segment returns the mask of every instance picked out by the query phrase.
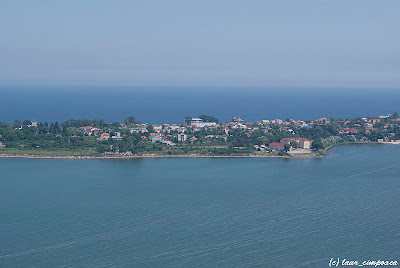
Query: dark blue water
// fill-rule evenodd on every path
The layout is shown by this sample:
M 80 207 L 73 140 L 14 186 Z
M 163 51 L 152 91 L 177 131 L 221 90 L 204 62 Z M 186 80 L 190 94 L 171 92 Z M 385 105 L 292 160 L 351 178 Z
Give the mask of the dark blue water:
M 16 120 L 62 121 L 70 118 L 81 119 L 104 119 L 109 122 L 121 122 L 128 116 L 132 115 L 142 122 L 153 123 L 182 123 L 185 115 L 197 116 L 203 114 L 213 115 L 223 121 L 228 121 L 234 116 L 239 116 L 248 121 L 255 121 L 264 119 L 289 118 L 308 120 L 322 117 L 349 118 L 387 114 L 399 110 L 400 96 L 400 90 L 378 89 L 327 89 L 322 88 L 308 89 L 256 88 L 160 88 L 138 87 L 134 88 L 78 87 L 65 87 L 19 88 L 2 86 L 0 90 L 0 121 L 12 122 Z
M 344 146 L 333 149 L 327 158 L 319 159 L 289 159 L 235 158 L 103 160 L 51 160 L 29 159 L 0 159 L 0 267 L 253 267 L 328 267 L 329 258 L 400 260 L 400 147 L 392 145 L 375 146 Z

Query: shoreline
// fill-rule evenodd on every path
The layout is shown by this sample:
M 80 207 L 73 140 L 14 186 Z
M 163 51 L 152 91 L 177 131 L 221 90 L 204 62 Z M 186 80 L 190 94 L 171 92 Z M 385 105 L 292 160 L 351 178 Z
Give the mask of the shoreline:
M 47 155 L 45 154 L 41 155 L 18 153 L 6 153 L 0 152 L 0 158 L 15 158 L 38 159 L 72 159 L 79 160 L 102 159 L 131 159 L 154 158 L 272 158 L 291 159 L 318 158 L 322 158 L 328 154 L 329 150 L 339 146 L 352 145 L 379 145 L 392 144 L 396 145 L 396 143 L 386 143 L 370 142 L 362 143 L 345 143 L 332 145 L 319 152 L 321 154 L 291 156 L 283 155 L 285 156 L 271 155 L 213 155 L 197 155 L 193 154 L 187 155 L 156 155 L 152 154 L 144 155 L 100 155 L 96 156 L 84 155 L 80 156 L 68 155 Z
M 323 156 L 326 156 L 328 153 L 328 151 L 336 147 L 348 145 L 383 145 L 386 143 L 370 142 L 355 142 L 353 143 L 342 143 L 331 145 L 321 151 Z M 388 143 L 391 144 L 393 143 Z
M 0 153 L 0 158 L 15 158 L 38 159 L 74 159 L 78 160 L 101 159 L 131 159 L 154 158 L 281 158 L 285 159 L 300 158 L 321 158 L 324 156 L 314 155 L 302 155 L 293 157 L 289 156 L 261 155 L 220 155 L 222 156 L 214 155 L 215 156 L 209 155 L 149 155 L 132 155 L 108 156 L 104 155 L 98 156 L 88 156 L 58 155 L 44 155 L 22 154 L 14 154 Z
M 293 158 L 320 158 L 320 156 L 291 157 L 287 156 L 281 156 L 259 155 L 236 155 L 222 156 L 200 155 L 143 155 L 121 156 L 59 156 L 55 155 L 51 156 L 47 155 L 18 154 L 0 154 L 0 158 L 16 158 L 39 159 L 74 159 L 78 160 L 91 159 L 130 159 L 153 158 L 284 158 L 288 159 Z

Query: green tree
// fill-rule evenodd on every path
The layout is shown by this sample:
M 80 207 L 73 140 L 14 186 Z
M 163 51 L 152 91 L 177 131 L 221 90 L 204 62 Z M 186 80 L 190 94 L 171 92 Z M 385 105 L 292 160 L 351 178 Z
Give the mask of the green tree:
M 32 124 L 33 123 L 29 120 L 24 120 L 23 122 L 23 126 L 27 126 Z
M 153 133 L 154 131 L 154 129 L 152 125 L 149 125 L 145 128 L 147 129 L 149 133 Z
M 20 128 L 21 126 L 21 121 L 17 120 L 15 120 L 13 126 L 15 128 Z
M 99 153 L 104 153 L 106 151 L 107 147 L 106 145 L 102 144 L 98 144 L 96 147 L 96 151 Z
M 298 143 L 295 141 L 291 141 L 290 144 L 290 146 L 294 148 L 295 149 L 299 148 L 298 147 Z
M 284 152 L 288 153 L 286 152 L 290 151 L 290 147 L 292 147 L 288 144 L 284 144 Z
M 136 119 L 134 118 L 136 117 L 130 116 L 124 119 L 124 123 L 127 125 L 129 125 L 137 123 Z
M 318 150 L 320 149 L 324 149 L 324 146 L 321 139 L 320 138 L 316 138 L 318 139 L 313 140 L 312 144 L 313 148 Z
M 218 123 L 219 121 L 218 119 L 213 116 L 207 115 L 200 115 L 199 118 L 203 120 L 205 122 L 214 122 Z
M 192 117 L 190 116 L 186 116 L 184 120 L 184 123 L 187 125 L 189 125 L 191 120 L 192 120 Z
M 62 130 L 62 135 L 63 137 L 67 137 L 70 136 L 70 133 L 67 127 L 63 127 Z

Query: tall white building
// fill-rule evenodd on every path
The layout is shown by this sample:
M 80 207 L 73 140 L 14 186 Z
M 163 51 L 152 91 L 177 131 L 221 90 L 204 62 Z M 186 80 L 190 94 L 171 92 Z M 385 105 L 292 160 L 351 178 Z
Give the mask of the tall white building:
M 177 134 L 177 141 L 179 142 L 183 142 L 187 140 L 187 135 L 185 134 Z
M 199 118 L 192 118 L 191 123 L 192 126 L 203 128 L 201 127 L 215 127 L 216 123 L 217 122 L 203 122 L 203 120 Z

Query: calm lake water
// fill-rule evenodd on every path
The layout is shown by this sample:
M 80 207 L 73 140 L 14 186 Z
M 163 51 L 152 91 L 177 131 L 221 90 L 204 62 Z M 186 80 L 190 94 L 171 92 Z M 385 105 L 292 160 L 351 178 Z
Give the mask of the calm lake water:
M 328 267 L 330 258 L 400 260 L 400 146 L 377 145 L 373 146 L 346 146 L 334 148 L 324 159 L 288 159 L 234 158 L 102 160 L 51 160 L 29 159 L 0 159 L 0 267 L 253 267 Z

